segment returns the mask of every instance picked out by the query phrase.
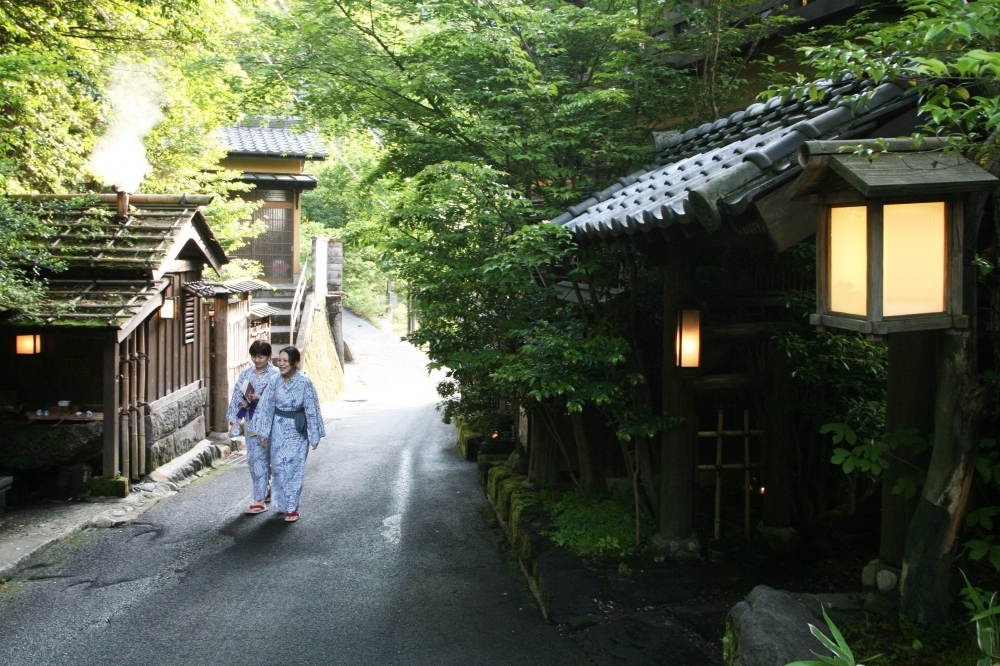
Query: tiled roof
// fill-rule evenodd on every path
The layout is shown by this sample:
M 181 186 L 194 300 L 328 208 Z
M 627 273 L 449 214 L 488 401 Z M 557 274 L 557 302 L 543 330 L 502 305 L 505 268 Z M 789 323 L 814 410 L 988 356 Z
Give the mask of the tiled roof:
M 209 204 L 213 197 L 176 195 L 131 195 L 128 215 L 121 218 L 117 216 L 117 195 L 99 195 L 97 203 L 83 208 L 62 206 L 50 209 L 47 203 L 75 198 L 68 195 L 15 197 L 29 200 L 48 212 L 46 218 L 52 232 L 37 241 L 65 263 L 65 270 L 47 277 L 42 301 L 43 321 L 52 326 L 81 326 L 118 329 L 120 336 L 131 330 L 162 304 L 162 292 L 169 284 L 170 263 L 176 259 L 208 263 L 217 269 L 227 261 L 225 254 L 209 228 L 199 206 Z M 27 316 L 15 315 L 8 321 L 15 325 L 31 325 L 35 320 Z
M 39 241 L 55 257 L 63 261 L 68 269 L 75 269 L 78 274 L 90 270 L 113 271 L 133 274 L 125 277 L 159 279 L 165 273 L 164 262 L 179 258 L 189 258 L 191 254 L 217 268 L 227 261 L 225 254 L 208 225 L 200 207 L 210 202 L 212 197 L 199 197 L 160 195 L 131 195 L 128 215 L 120 219 L 116 214 L 116 195 L 100 195 L 99 202 L 86 208 L 56 209 L 46 216 L 51 233 Z M 41 206 L 45 198 L 35 196 Z
M 203 297 L 213 297 L 219 295 L 248 293 L 269 288 L 267 284 L 253 279 L 245 278 L 238 278 L 221 282 L 196 281 L 186 282 L 182 288 L 191 293 Z
M 822 101 L 808 97 L 785 99 L 777 97 L 660 142 L 656 164 L 630 175 L 550 221 L 570 229 L 576 235 L 588 238 L 603 238 L 665 229 L 698 221 L 709 232 L 720 226 L 723 214 L 739 214 L 757 198 L 798 174 L 797 149 L 804 141 L 819 139 L 847 139 L 864 135 L 916 104 L 916 98 L 890 82 L 876 87 L 870 80 L 821 83 Z M 869 95 L 860 104 L 856 102 L 858 94 Z
M 278 119 L 249 119 L 234 126 L 222 128 L 221 134 L 230 156 L 296 157 L 311 160 L 325 160 L 329 154 L 318 132 L 304 128 L 296 118 L 282 118 Z

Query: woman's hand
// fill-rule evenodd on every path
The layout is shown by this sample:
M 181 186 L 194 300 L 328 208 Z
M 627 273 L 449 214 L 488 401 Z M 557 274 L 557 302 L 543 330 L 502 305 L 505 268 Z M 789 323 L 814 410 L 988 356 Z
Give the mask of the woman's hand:
M 311 444 L 311 450 L 315 450 L 318 448 L 319 442 L 318 442 Z

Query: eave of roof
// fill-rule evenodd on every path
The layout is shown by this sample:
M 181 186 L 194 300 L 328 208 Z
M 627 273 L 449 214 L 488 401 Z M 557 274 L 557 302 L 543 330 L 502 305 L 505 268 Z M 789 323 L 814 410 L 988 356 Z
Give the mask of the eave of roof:
M 865 132 L 916 104 L 916 98 L 890 82 L 875 87 L 869 79 L 842 83 L 822 82 L 819 88 L 825 92 L 822 101 L 808 97 L 785 98 L 777 97 L 668 139 L 659 146 L 658 163 L 630 175 L 550 221 L 565 227 L 581 238 L 598 239 L 667 229 L 697 221 L 706 232 L 719 228 L 723 214 L 739 214 L 757 198 L 800 173 L 796 150 L 808 139 L 849 138 Z M 866 96 L 859 103 L 858 95 Z
M 118 341 L 122 340 L 153 313 L 163 302 L 162 292 L 171 284 L 168 279 L 155 280 L 75 279 L 49 279 L 41 305 L 48 314 L 41 319 L 47 327 L 103 329 L 117 331 Z M 11 317 L 10 325 L 35 326 L 37 321 L 22 315 Z
M 254 184 L 263 189 L 294 190 L 299 191 L 316 189 L 318 182 L 317 176 L 308 174 L 267 173 L 261 172 L 243 172 L 238 179 L 244 182 Z

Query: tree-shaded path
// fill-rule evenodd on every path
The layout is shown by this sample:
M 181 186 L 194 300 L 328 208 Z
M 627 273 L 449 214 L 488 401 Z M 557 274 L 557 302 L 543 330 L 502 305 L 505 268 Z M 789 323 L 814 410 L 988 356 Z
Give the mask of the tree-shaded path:
M 287 524 L 274 514 L 244 515 L 250 481 L 242 462 L 192 484 L 176 496 L 155 506 L 129 527 L 113 530 L 92 530 L 40 552 L 16 573 L 0 600 L 0 634 L 4 635 L 3 664 L 80 664 L 146 662 L 161 664 L 587 664 L 574 645 L 543 621 L 518 570 L 504 561 L 482 518 L 486 505 L 470 465 L 456 458 L 453 429 L 443 424 L 434 408 L 435 394 L 419 353 L 350 316 L 345 321 L 345 336 L 357 361 L 347 367 L 348 393 L 329 409 L 328 438 L 309 457 L 299 523 Z

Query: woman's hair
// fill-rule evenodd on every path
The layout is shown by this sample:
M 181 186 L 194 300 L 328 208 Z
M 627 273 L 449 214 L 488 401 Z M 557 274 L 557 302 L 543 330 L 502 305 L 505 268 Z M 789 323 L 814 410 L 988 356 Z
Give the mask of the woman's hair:
M 296 347 L 292 346 L 287 346 L 280 351 L 286 354 L 291 365 L 298 367 L 297 366 L 300 360 L 300 352 Z
M 256 340 L 250 345 L 249 352 L 250 356 L 265 356 L 270 357 L 272 353 L 271 345 L 267 342 L 262 340 Z

